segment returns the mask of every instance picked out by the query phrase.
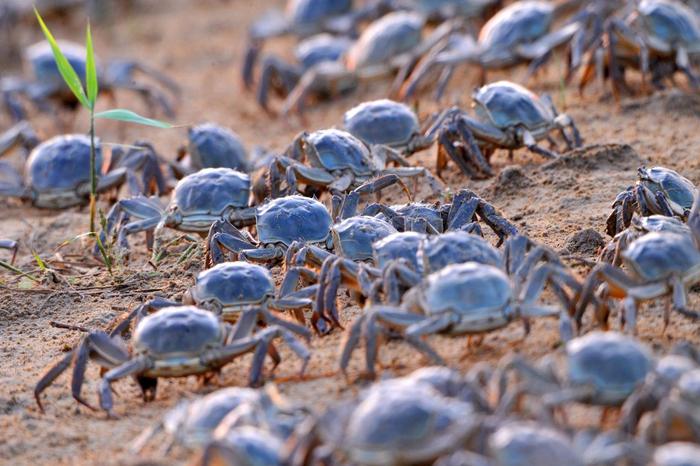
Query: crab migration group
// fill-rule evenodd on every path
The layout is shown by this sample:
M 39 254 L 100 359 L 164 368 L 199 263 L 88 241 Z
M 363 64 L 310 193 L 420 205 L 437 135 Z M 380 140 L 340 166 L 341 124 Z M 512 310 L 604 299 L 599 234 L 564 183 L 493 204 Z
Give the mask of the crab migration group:
M 1 461 L 16 464 L 380 465 L 700 465 L 700 190 L 700 133 L 700 4 L 681 0 L 283 0 L 247 5 L 237 1 L 125 1 L 43 0 L 35 6 L 12 0 L 0 5 L 0 312 L 0 363 Z M 146 109 L 145 117 L 122 106 Z

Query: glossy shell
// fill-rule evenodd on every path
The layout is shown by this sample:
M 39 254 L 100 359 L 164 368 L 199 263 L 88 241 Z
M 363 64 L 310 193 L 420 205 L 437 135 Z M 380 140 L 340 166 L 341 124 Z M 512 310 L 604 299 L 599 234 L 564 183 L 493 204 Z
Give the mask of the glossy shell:
M 582 466 L 583 462 L 577 457 L 571 441 L 561 432 L 533 422 L 511 422 L 498 429 L 489 439 L 488 445 L 491 457 L 495 459 L 498 466 L 516 466 L 523 465 L 556 466 L 562 465 L 573 466 Z
M 90 141 L 87 136 L 79 135 L 63 135 L 54 137 L 42 143 L 31 152 L 26 164 L 26 174 L 28 183 L 36 192 L 43 193 L 57 191 L 75 190 L 79 185 L 90 181 Z M 102 166 L 102 152 L 98 141 L 96 156 L 97 168 Z
M 428 464 L 457 446 L 466 438 L 471 426 L 469 419 L 471 409 L 469 404 L 443 397 L 429 387 L 398 381 L 388 381 L 372 387 L 351 415 L 345 432 L 344 445 L 353 464 L 375 465 L 400 464 Z
M 676 1 L 652 0 L 642 0 L 638 7 L 645 30 L 649 34 L 672 46 L 696 44 L 700 41 L 700 20 L 695 12 L 680 2 Z
M 662 167 L 647 168 L 639 168 L 639 177 L 642 184 L 654 193 L 661 192 L 666 195 L 667 199 L 676 213 L 681 215 L 692 207 L 696 189 L 693 183 L 673 170 Z
M 474 262 L 497 267 L 501 267 L 503 261 L 500 252 L 482 237 L 474 235 L 461 231 L 454 231 L 431 237 L 422 243 L 417 255 L 418 261 L 425 273 L 437 271 L 449 265 L 470 262 Z
M 694 405 L 700 404 L 700 369 L 693 369 L 683 374 L 678 381 L 678 389 L 683 399 L 690 402 Z
M 669 217 L 661 215 L 652 215 L 645 217 L 634 217 L 632 223 L 634 227 L 644 232 L 667 232 L 681 234 L 690 234 L 690 229 L 687 224 L 674 217 Z
M 144 353 L 162 358 L 182 356 L 184 357 L 200 355 L 206 349 L 220 345 L 223 340 L 223 333 L 218 317 L 210 312 L 191 306 L 178 306 L 165 308 L 144 318 L 139 323 L 134 334 L 133 345 L 135 354 Z
M 513 299 L 510 281 L 506 274 L 498 268 L 473 262 L 450 265 L 437 272 L 428 275 L 420 285 L 408 292 L 418 292 L 418 304 L 424 314 L 433 316 L 444 313 L 454 313 L 460 316 L 460 323 L 450 330 L 450 334 L 468 333 L 474 331 L 486 331 L 504 326 L 509 321 L 504 313 Z
M 416 271 L 420 270 L 417 257 L 418 250 L 422 241 L 426 239 L 426 235 L 414 232 L 402 232 L 389 235 L 373 244 L 374 256 L 375 264 L 380 268 L 384 268 L 392 261 L 399 259 L 404 259 L 408 261 Z
M 24 55 L 25 60 L 30 68 L 30 72 L 38 82 L 46 85 L 59 86 L 67 92 L 70 92 L 58 70 L 50 45 L 47 41 L 42 41 L 26 48 Z M 85 63 L 86 51 L 84 47 L 75 43 L 66 41 L 58 41 L 61 50 L 66 58 L 78 75 L 83 83 L 85 80 Z
M 519 1 L 501 10 L 488 21 L 482 28 L 479 35 L 479 44 L 485 49 L 510 49 L 517 45 L 534 41 L 548 33 L 553 17 L 554 6 L 550 2 L 536 1 Z
M 284 445 L 282 441 L 273 435 L 260 428 L 249 426 L 240 426 L 217 438 L 221 442 L 226 446 L 226 464 L 230 464 L 238 466 L 281 466 L 284 464 L 280 454 L 284 449 Z
M 419 122 L 415 114 L 407 105 L 386 99 L 361 103 L 347 111 L 344 116 L 344 127 L 352 134 L 368 145 L 381 144 L 395 147 L 399 147 L 407 144 L 413 135 L 417 134 L 420 130 Z
M 607 405 L 618 405 L 624 401 L 638 385 L 642 383 L 649 372 L 653 367 L 653 361 L 650 353 L 646 347 L 633 338 L 616 332 L 603 332 L 595 331 L 584 336 L 573 339 L 566 346 L 569 382 L 572 386 L 591 385 L 596 388 L 597 392 L 592 401 L 598 404 Z
M 535 94 L 520 85 L 506 81 L 500 81 L 482 87 L 476 91 L 473 97 L 476 113 L 482 119 L 490 122 L 500 129 L 520 125 L 532 130 L 548 124 L 556 117 L 550 106 Z
M 385 221 L 375 217 L 367 216 L 355 216 L 344 220 L 332 227 L 333 239 L 334 246 L 337 252 L 344 257 L 354 261 L 371 259 L 373 256 L 372 244 L 392 234 L 398 233 L 392 225 Z
M 287 246 L 291 245 L 294 241 L 300 241 L 306 243 L 319 243 L 325 241 L 329 235 L 332 222 L 331 216 L 323 204 L 313 199 L 295 195 L 275 199 L 261 206 L 256 213 L 256 222 L 259 240 L 264 244 L 281 243 Z
M 338 61 L 350 47 L 353 41 L 346 37 L 338 37 L 327 34 L 317 34 L 299 43 L 295 49 L 295 56 L 304 69 L 308 69 L 322 62 L 331 61 Z
M 307 136 L 308 143 L 313 146 L 318 156 L 321 166 L 328 170 L 339 170 L 348 169 L 357 175 L 371 175 L 373 171 L 369 162 L 370 154 L 368 148 L 361 141 L 351 134 L 344 131 L 333 129 L 326 129 L 313 132 Z
M 653 464 L 656 466 L 700 466 L 700 448 L 697 444 L 686 442 L 671 442 L 660 446 L 655 451 L 653 457 Z
M 647 281 L 652 281 L 664 279 L 674 273 L 682 274 L 694 266 L 700 263 L 700 253 L 695 246 L 692 237 L 686 234 L 666 233 L 659 233 L 651 232 L 633 241 L 626 250 L 622 252 L 622 257 L 625 263 L 640 277 Z
M 238 136 L 230 130 L 211 123 L 207 123 L 191 128 L 188 133 L 189 139 L 189 153 L 194 166 L 198 169 L 205 168 L 216 168 L 223 167 L 245 172 L 250 171 L 250 164 L 246 150 Z
M 169 411 L 164 417 L 163 424 L 166 431 L 177 437 L 179 441 L 188 446 L 200 445 L 209 441 L 213 432 L 227 414 L 242 404 L 256 401 L 260 398 L 258 392 L 254 389 L 238 387 L 227 387 L 219 390 L 190 402 L 184 402 Z
M 267 268 L 251 263 L 238 261 L 222 263 L 199 273 L 196 279 L 195 285 L 190 292 L 198 305 L 213 302 L 223 307 L 263 303 L 268 298 L 274 296 L 275 286 L 270 273 Z
M 348 68 L 352 70 L 357 70 L 377 66 L 382 67 L 386 66 L 388 61 L 393 59 L 397 56 L 410 51 L 420 43 L 423 24 L 423 20 L 421 16 L 415 13 L 403 12 L 394 12 L 388 14 L 369 25 L 363 32 L 355 44 L 349 51 L 347 56 Z
M 187 176 L 178 182 L 173 193 L 171 204 L 176 206 L 184 215 L 203 213 L 214 215 L 222 215 L 227 208 L 247 208 L 250 191 L 250 179 L 248 175 L 229 168 L 206 168 Z
M 286 13 L 287 18 L 293 23 L 299 25 L 307 25 L 311 27 L 318 27 L 318 23 L 327 18 L 349 12 L 352 8 L 352 0 L 291 0 L 287 2 Z

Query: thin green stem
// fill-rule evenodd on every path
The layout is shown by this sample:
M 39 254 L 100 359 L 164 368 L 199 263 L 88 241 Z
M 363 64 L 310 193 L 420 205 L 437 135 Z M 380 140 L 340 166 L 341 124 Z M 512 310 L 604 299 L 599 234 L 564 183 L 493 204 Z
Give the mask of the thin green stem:
M 90 180 L 91 184 L 90 199 L 90 232 L 95 234 L 96 230 L 95 226 L 96 208 L 97 186 L 96 159 L 95 137 L 94 120 L 94 109 L 90 108 L 90 141 L 91 145 L 90 152 Z

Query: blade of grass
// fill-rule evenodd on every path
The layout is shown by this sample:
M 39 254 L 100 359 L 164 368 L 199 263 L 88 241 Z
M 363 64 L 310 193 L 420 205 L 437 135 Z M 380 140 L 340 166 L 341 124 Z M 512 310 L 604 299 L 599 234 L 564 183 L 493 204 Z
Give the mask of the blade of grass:
M 75 96 L 86 109 L 91 109 L 90 103 L 86 95 L 79 77 L 60 49 L 57 42 L 43 20 L 37 9 L 34 9 L 35 14 L 45 36 L 50 45 L 59 71 L 64 80 Z
M 41 271 L 46 271 L 47 267 L 45 263 L 36 252 L 37 251 L 31 250 L 31 252 L 37 264 Z
M 98 93 L 98 82 L 95 61 L 93 45 L 91 34 L 91 28 L 88 22 L 86 33 L 86 78 L 87 96 L 91 106 L 91 109 L 94 109 L 95 104 Z
M 0 267 L 4 268 L 23 277 L 25 277 L 35 282 L 39 282 L 39 279 L 28 273 L 24 272 L 10 264 L 0 260 Z
M 168 123 L 153 119 L 144 117 L 132 111 L 124 109 L 113 109 L 94 114 L 94 118 L 108 119 L 132 123 L 164 129 L 169 129 L 174 127 Z

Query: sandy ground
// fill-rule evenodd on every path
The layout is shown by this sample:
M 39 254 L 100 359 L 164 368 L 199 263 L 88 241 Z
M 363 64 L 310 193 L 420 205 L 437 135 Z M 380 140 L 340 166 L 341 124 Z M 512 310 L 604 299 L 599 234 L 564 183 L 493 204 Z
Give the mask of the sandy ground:
M 4 198 L 0 202 L 0 237 L 20 239 L 19 267 L 44 278 L 39 285 L 0 271 L 0 461 L 15 464 L 129 464 L 154 461 L 185 462 L 190 453 L 176 450 L 166 461 L 158 456 L 158 441 L 137 457 L 128 452 L 129 443 L 181 398 L 212 390 L 216 387 L 200 387 L 195 379 L 161 380 L 157 401 L 144 405 L 135 384 L 129 380 L 116 383 L 118 420 L 105 420 L 104 414 L 79 407 L 70 396 L 68 376 L 63 375 L 44 395 L 46 414 L 40 414 L 31 392 L 44 367 L 74 346 L 80 335 L 48 326 L 53 319 L 101 329 L 121 313 L 156 295 L 179 299 L 201 267 L 200 254 L 180 265 L 171 257 L 156 271 L 148 265 L 143 237 L 132 240 L 135 253 L 129 265 L 117 267 L 112 278 L 86 255 L 86 245 L 77 240 L 58 250 L 59 244 L 87 230 L 88 216 L 85 208 L 50 213 Z M 474 182 L 461 175 L 452 164 L 444 177 L 452 191 L 466 186 L 477 191 L 517 223 L 524 233 L 559 250 L 571 235 L 589 227 L 604 235 L 605 219 L 615 195 L 635 180 L 635 169 L 642 164 L 661 165 L 676 169 L 696 183 L 700 182 L 699 98 L 673 92 L 628 100 L 618 107 L 595 86 L 581 99 L 574 90 L 559 92 L 556 61 L 549 74 L 532 83 L 533 88 L 550 92 L 558 105 L 575 119 L 588 146 L 549 164 L 522 152 L 516 152 L 517 176 Z M 382 97 L 389 86 L 385 81 L 364 85 L 359 93 L 313 108 L 304 127 L 298 121 L 272 118 L 259 111 L 252 96 L 241 89 L 238 79 L 247 23 L 273 4 L 268 2 L 172 0 L 168 2 L 142 1 L 113 23 L 94 27 L 96 49 L 103 59 L 128 56 L 145 60 L 166 71 L 184 88 L 176 122 L 184 124 L 212 121 L 232 127 L 250 148 L 259 145 L 282 150 L 302 127 L 311 130 L 341 124 L 343 112 L 359 101 Z M 551 352 L 559 345 L 555 321 L 536 322 L 530 337 L 522 341 L 522 329 L 516 325 L 488 335 L 480 347 L 467 351 L 465 340 L 434 337 L 430 340 L 451 365 L 466 370 L 477 361 L 494 362 L 513 349 L 535 358 Z M 337 350 L 343 335 L 337 331 L 327 337 L 311 341 L 313 354 L 307 380 L 281 383 L 281 390 L 293 400 L 318 408 L 360 389 L 336 373 Z M 680 339 L 699 340 L 696 324 L 675 315 L 665 335 L 660 333 L 662 304 L 654 303 L 643 310 L 639 324 L 639 337 L 657 349 L 667 348 Z M 163 155 L 171 158 L 186 136 L 184 128 L 167 131 L 130 127 L 121 130 L 116 124 L 100 122 L 97 132 L 104 141 L 130 142 L 142 138 L 152 141 Z M 404 345 L 392 342 L 382 348 L 381 358 L 385 374 L 403 374 L 427 363 Z M 456 78 L 445 102 L 467 105 L 478 74 L 466 70 Z M 51 24 L 58 36 L 82 40 L 83 18 L 55 19 Z M 249 357 L 225 367 L 220 385 L 245 385 Z M 284 363 L 278 368 L 277 377 L 295 376 L 300 362 L 283 349 Z M 59 272 L 55 275 L 40 274 L 30 252 L 34 250 Z M 96 403 L 97 369 L 90 367 L 84 394 Z M 58 132 L 48 117 L 40 115 L 34 120 L 45 138 Z M 143 112 L 147 111 L 139 100 L 120 94 L 119 104 Z M 21 36 L 26 43 L 39 39 L 38 29 L 30 22 Z M 435 153 L 430 149 L 411 160 L 432 167 Z M 509 163 L 505 153 L 497 153 L 493 162 L 499 170 Z M 596 410 L 586 410 L 578 422 L 596 422 Z M 270 50 L 286 51 L 291 43 L 283 40 L 271 44 Z M 85 113 L 79 113 L 74 130 L 85 131 Z M 354 306 L 342 312 L 347 323 L 360 311 Z M 426 98 L 420 103 L 423 114 L 436 106 Z M 353 361 L 351 374 L 357 374 L 361 359 L 358 353 Z M 700 301 L 696 292 L 691 297 L 691 305 L 698 309 Z M 19 153 L 7 158 L 20 166 Z M 516 70 L 511 79 L 518 80 L 525 70 Z M 398 201 L 396 192 L 386 198 Z M 0 129 L 9 123 L 0 119 Z

